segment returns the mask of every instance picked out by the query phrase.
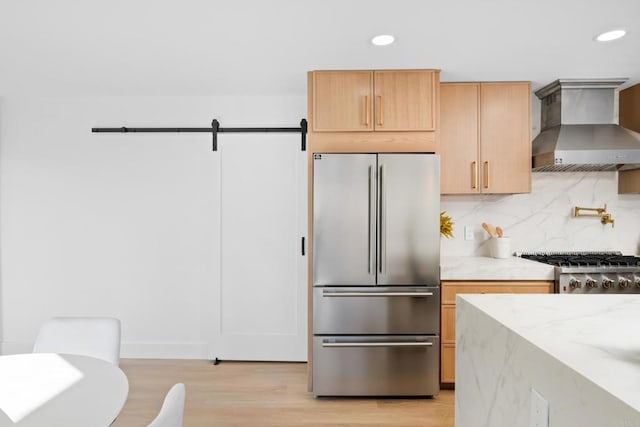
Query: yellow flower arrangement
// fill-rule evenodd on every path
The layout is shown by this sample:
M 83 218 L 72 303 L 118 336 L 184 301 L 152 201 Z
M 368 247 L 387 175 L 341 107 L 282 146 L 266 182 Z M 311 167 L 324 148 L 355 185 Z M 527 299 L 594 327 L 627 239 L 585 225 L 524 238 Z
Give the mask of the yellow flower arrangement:
M 453 224 L 454 224 L 451 217 L 446 215 L 446 211 L 442 211 L 440 214 L 440 232 L 444 237 L 449 238 L 453 237 Z

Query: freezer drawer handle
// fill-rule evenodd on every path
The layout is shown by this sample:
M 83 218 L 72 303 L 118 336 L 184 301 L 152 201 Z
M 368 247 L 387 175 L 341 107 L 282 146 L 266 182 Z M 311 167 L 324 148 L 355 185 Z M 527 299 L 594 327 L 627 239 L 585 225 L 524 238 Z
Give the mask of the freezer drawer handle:
M 433 296 L 433 292 L 323 292 L 323 297 L 422 297 Z
M 433 346 L 433 342 L 323 342 L 322 345 L 324 347 L 426 347 Z

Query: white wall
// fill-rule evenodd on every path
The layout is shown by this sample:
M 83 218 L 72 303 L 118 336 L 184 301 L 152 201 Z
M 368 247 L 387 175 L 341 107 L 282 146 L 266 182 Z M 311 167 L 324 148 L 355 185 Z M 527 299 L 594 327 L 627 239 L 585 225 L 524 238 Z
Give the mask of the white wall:
M 104 97 L 50 98 L 0 97 L 0 353 L 29 351 L 41 321 L 53 315 L 105 314 L 123 319 L 123 357 L 156 357 L 205 358 L 214 353 L 212 327 L 216 320 L 214 287 L 219 287 L 219 231 L 214 225 L 220 222 L 219 156 L 211 152 L 210 134 L 91 134 L 90 129 L 97 126 L 208 126 L 214 117 L 224 126 L 296 126 L 306 114 L 306 96 L 276 97 Z M 614 249 L 630 254 L 640 252 L 640 195 L 617 196 L 615 172 L 595 173 L 534 173 L 532 194 L 508 196 L 443 196 L 441 207 L 453 216 L 455 238 L 443 241 L 443 255 L 487 255 L 481 222 L 503 226 L 514 239 L 514 250 L 577 250 Z M 570 218 L 573 205 L 598 207 L 606 203 L 616 222 L 615 228 L 601 225 L 595 218 Z M 476 241 L 463 241 L 464 224 L 474 226 Z
M 0 353 L 29 351 L 42 320 L 55 315 L 113 315 L 123 322 L 122 357 L 206 358 L 212 353 L 211 328 L 215 314 L 212 290 L 220 276 L 215 266 L 219 259 L 219 230 L 213 225 L 219 223 L 219 156 L 211 151 L 211 134 L 92 134 L 91 127 L 144 126 L 206 127 L 217 117 L 222 126 L 297 126 L 306 113 L 306 96 L 237 97 L 98 97 L 48 98 L 0 97 Z M 224 145 L 224 135 L 219 135 L 219 145 Z

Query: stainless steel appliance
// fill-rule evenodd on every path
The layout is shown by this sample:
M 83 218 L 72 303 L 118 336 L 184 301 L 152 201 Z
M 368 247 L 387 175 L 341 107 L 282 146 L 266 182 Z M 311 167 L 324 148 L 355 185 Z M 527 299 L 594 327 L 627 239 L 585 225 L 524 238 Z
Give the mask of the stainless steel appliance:
M 533 252 L 518 254 L 523 258 L 550 264 L 555 266 L 555 285 L 557 293 L 584 294 L 603 294 L 640 293 L 640 257 L 623 255 L 619 252 Z
M 313 390 L 314 396 L 433 395 L 439 393 L 439 307 L 440 297 L 439 250 L 440 246 L 439 225 L 439 157 L 434 154 L 329 154 L 315 153 L 313 171 Z
M 558 79 L 535 92 L 541 103 L 541 133 L 532 141 L 533 171 L 611 171 L 640 168 L 640 134 L 617 125 L 616 100 L 616 88 L 627 80 L 625 77 L 612 79 Z

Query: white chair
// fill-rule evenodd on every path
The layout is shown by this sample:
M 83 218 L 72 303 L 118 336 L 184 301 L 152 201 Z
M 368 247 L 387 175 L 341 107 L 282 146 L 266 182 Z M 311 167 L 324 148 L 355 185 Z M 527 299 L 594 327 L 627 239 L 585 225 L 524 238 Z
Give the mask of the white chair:
M 119 365 L 120 351 L 121 323 L 118 319 L 107 317 L 55 317 L 46 321 L 42 326 L 36 339 L 33 350 L 34 353 L 63 353 L 89 356 L 105 360 L 115 365 Z
M 170 389 L 165 398 L 162 406 L 157 416 L 148 427 L 182 427 L 183 423 L 183 418 L 185 399 L 186 395 L 185 386 L 183 383 L 177 383 Z

